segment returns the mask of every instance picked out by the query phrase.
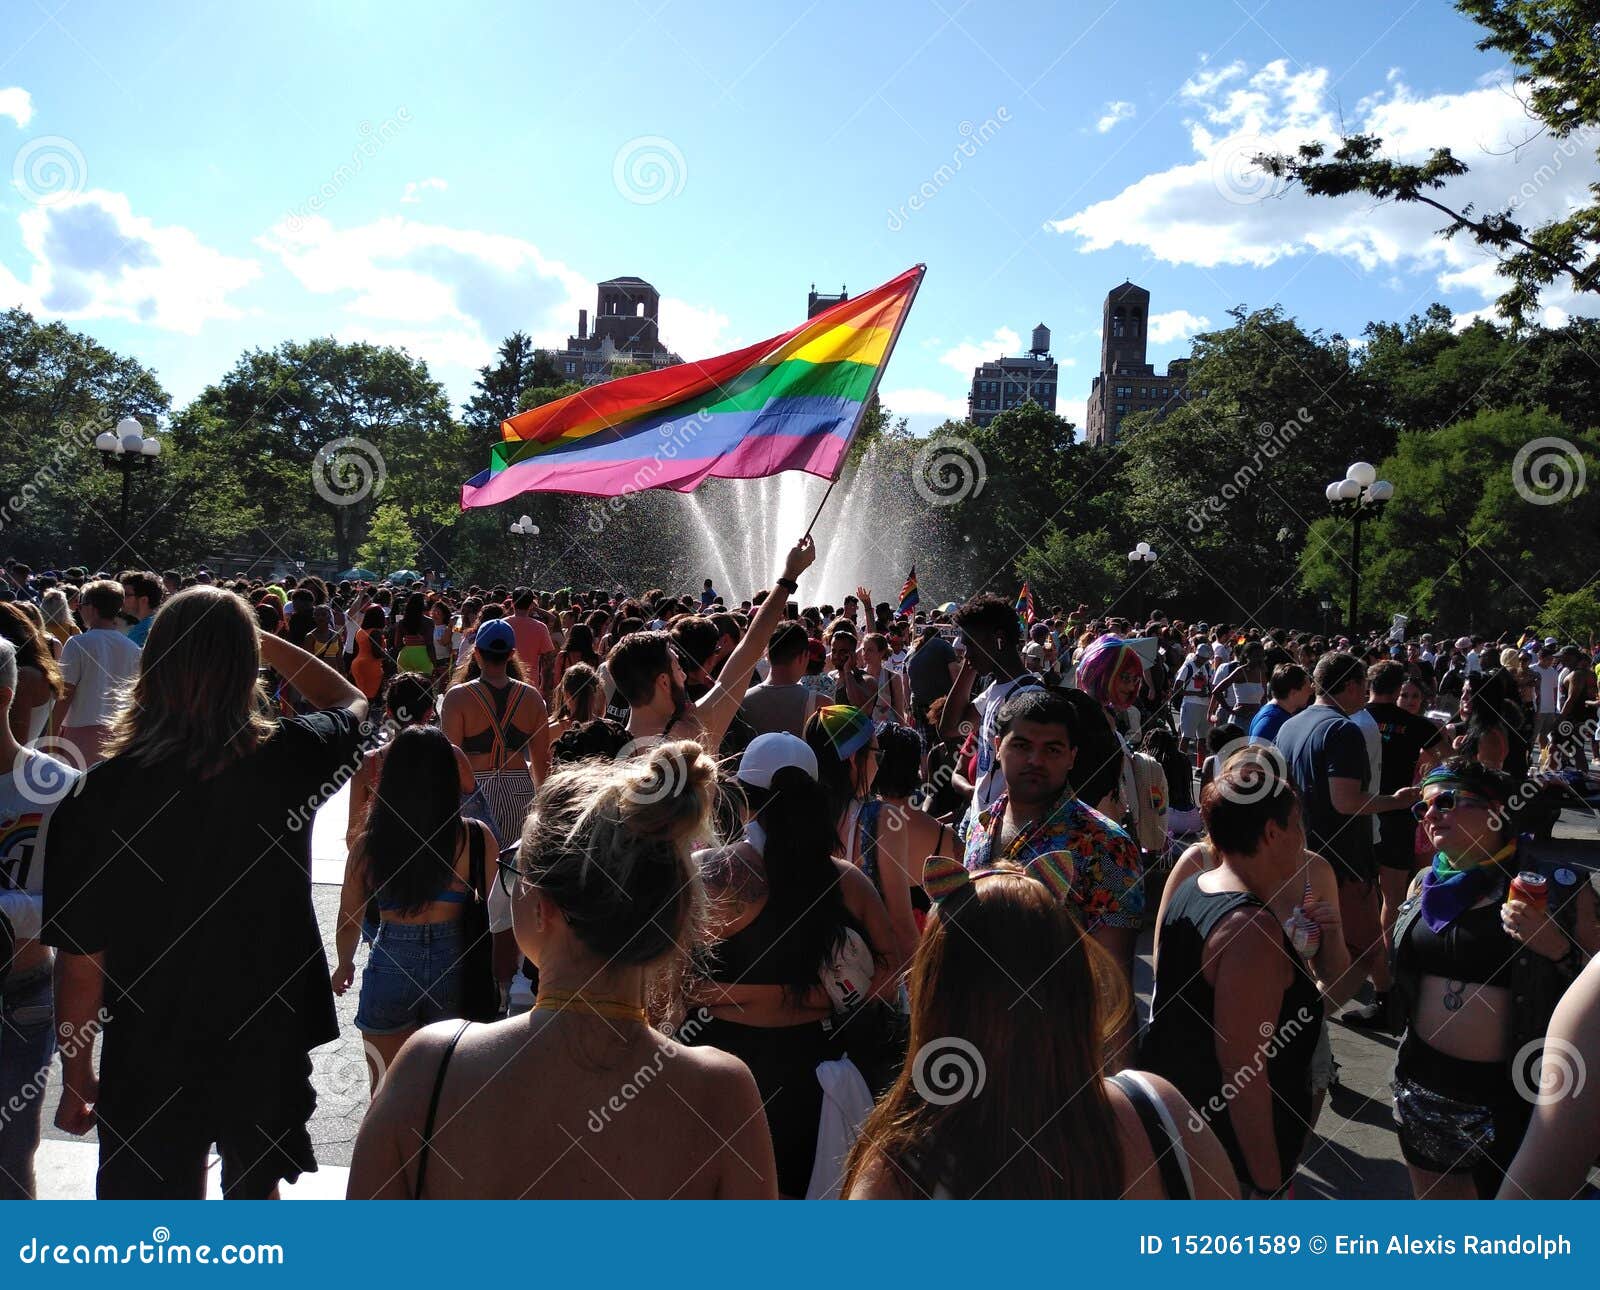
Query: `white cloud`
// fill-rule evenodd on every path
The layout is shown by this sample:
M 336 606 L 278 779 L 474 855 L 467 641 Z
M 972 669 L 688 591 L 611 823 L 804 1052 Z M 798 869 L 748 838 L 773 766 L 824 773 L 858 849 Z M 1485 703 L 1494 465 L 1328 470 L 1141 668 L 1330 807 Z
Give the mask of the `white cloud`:
M 26 127 L 33 118 L 33 106 L 30 93 L 19 87 L 0 88 L 0 116 L 9 116 L 19 128 Z
M 965 341 L 949 349 L 940 356 L 939 363 L 970 377 L 973 369 L 983 363 L 1004 355 L 1020 353 L 1022 342 L 1018 332 L 1002 326 L 987 340 L 979 342 Z
M 968 408 L 966 396 L 947 395 L 939 391 L 923 388 L 901 388 L 879 392 L 884 407 L 894 416 L 932 416 L 940 420 L 965 418 Z
M 1086 398 L 1074 399 L 1063 399 L 1058 396 L 1056 411 L 1057 415 L 1069 421 L 1076 427 L 1078 432 L 1077 437 L 1082 439 L 1086 420 Z
M 431 177 L 416 181 L 407 181 L 401 199 L 402 204 L 418 204 L 422 201 L 421 194 L 425 191 L 445 191 L 449 188 L 447 181 L 437 177 Z
M 336 228 L 326 217 L 283 219 L 257 240 L 310 293 L 337 298 L 346 320 L 335 334 L 400 346 L 433 363 L 474 369 L 488 362 L 501 339 L 516 329 L 526 332 L 538 348 L 561 348 L 576 329 L 578 310 L 595 308 L 595 282 L 522 238 L 389 216 L 358 227 Z M 737 346 L 726 334 L 730 319 L 723 313 L 667 296 L 661 300 L 660 335 L 666 345 L 687 359 L 704 358 Z
M 1278 185 L 1251 161 L 1257 152 L 1290 151 L 1311 138 L 1335 143 L 1341 132 L 1379 134 L 1389 155 L 1410 161 L 1444 145 L 1472 167 L 1469 175 L 1451 182 L 1444 194 L 1451 204 L 1488 212 L 1513 205 L 1522 220 L 1539 224 L 1590 200 L 1588 185 L 1600 178 L 1592 143 L 1539 134 L 1517 95 L 1504 80 L 1454 93 L 1418 96 L 1397 77 L 1342 118 L 1330 75 L 1324 67 L 1293 71 L 1280 59 L 1250 74 L 1240 62 L 1198 72 L 1181 90 L 1193 113 L 1186 126 L 1194 159 L 1145 176 L 1118 193 L 1046 226 L 1077 237 L 1084 252 L 1131 246 L 1172 264 L 1268 266 L 1286 258 L 1322 252 L 1346 257 L 1368 270 L 1432 272 L 1441 289 L 1471 291 L 1490 301 L 1504 289 L 1485 253 L 1464 236 L 1447 242 L 1435 235 L 1442 220 L 1438 212 L 1416 205 L 1382 204 L 1364 196 L 1313 198 Z
M 1208 316 L 1190 314 L 1187 310 L 1179 309 L 1168 312 L 1150 315 L 1148 322 L 1148 335 L 1150 340 L 1157 343 L 1186 339 L 1211 325 Z
M 514 330 L 524 330 L 539 347 L 559 346 L 576 326 L 577 309 L 594 305 L 592 282 L 518 237 L 449 227 L 393 216 L 338 230 L 325 217 L 285 218 L 258 239 L 310 293 L 342 297 L 347 314 L 432 335 L 495 343 Z
M 702 308 L 673 297 L 661 297 L 658 332 L 664 346 L 689 361 L 711 357 L 746 343 L 725 336 L 730 319 L 713 307 Z
M 100 190 L 57 195 L 49 205 L 26 207 L 18 217 L 23 247 L 32 260 L 24 280 L 0 268 L 0 304 L 16 304 L 42 315 L 73 320 L 117 318 L 195 335 L 207 320 L 242 316 L 229 296 L 260 276 L 257 261 L 232 257 L 206 245 L 189 229 L 175 225 L 162 226 L 134 213 L 126 195 Z
M 1102 114 L 1095 123 L 1095 130 L 1102 134 L 1107 133 L 1122 121 L 1130 119 L 1137 113 L 1134 103 L 1118 100 L 1106 102 Z

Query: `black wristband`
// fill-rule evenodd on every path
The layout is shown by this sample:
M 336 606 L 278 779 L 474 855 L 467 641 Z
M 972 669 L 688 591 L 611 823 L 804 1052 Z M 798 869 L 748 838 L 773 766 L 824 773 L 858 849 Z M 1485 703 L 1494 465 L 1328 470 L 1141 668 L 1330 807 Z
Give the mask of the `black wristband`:
M 794 580 L 780 576 L 775 581 L 775 585 L 789 594 L 795 594 L 798 590 L 798 583 Z

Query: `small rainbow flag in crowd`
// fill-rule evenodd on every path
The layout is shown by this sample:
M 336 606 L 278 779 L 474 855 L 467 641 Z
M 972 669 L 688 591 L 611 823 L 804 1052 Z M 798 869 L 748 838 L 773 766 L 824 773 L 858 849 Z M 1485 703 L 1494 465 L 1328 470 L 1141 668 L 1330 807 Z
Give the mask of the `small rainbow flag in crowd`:
M 900 592 L 900 602 L 898 612 L 902 614 L 909 614 L 918 605 L 920 600 L 915 570 L 913 565 Z
M 918 265 L 873 290 L 831 308 L 786 333 L 724 355 L 606 382 L 505 420 L 488 468 L 462 486 L 462 508 L 490 506 L 529 491 L 552 491 L 616 497 L 644 489 L 691 491 L 708 478 L 757 478 L 797 469 L 832 480 L 836 477 L 920 285 L 926 266 Z
M 1035 602 L 1027 581 L 1024 581 L 1018 595 L 1015 606 L 1015 610 L 1024 627 L 1032 627 L 1037 617 Z

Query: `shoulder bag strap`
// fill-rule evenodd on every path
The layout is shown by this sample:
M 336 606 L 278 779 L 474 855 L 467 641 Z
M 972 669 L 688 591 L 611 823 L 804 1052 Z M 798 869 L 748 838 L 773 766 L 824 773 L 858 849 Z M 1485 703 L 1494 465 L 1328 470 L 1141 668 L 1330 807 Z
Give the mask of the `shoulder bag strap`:
M 432 1138 L 434 1131 L 439 1103 L 448 1067 L 458 1043 L 465 1031 L 471 1023 L 464 1020 L 450 1041 L 441 1061 L 431 1093 L 418 1160 L 417 1180 L 413 1198 L 419 1200 L 423 1197 Z
M 1188 1156 L 1181 1133 L 1162 1100 L 1138 1072 L 1124 1071 L 1110 1077 L 1112 1083 L 1128 1097 L 1140 1119 L 1158 1166 L 1167 1198 L 1171 1200 L 1194 1200 L 1194 1191 Z
M 469 873 L 468 882 L 478 900 L 487 901 L 488 890 L 486 876 L 486 845 L 484 839 L 484 826 L 480 821 L 470 820 L 466 821 L 468 828 L 469 860 Z

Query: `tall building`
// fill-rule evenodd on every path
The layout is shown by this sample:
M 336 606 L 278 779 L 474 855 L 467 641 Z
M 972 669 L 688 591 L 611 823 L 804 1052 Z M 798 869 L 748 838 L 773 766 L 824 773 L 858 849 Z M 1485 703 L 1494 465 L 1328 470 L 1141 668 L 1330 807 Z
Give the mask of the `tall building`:
M 1150 298 L 1147 290 L 1127 281 L 1107 294 L 1103 309 L 1100 371 L 1092 380 L 1086 415 L 1086 437 L 1089 443 L 1106 444 L 1115 442 L 1122 418 L 1129 413 L 1153 410 L 1163 413 L 1187 397 L 1187 359 L 1171 359 L 1164 377 L 1145 361 Z
M 681 357 L 665 348 L 659 337 L 659 294 L 649 283 L 637 277 L 627 276 L 598 283 L 594 325 L 591 333 L 587 309 L 579 311 L 577 335 L 568 337 L 566 348 L 555 355 L 566 378 L 592 385 L 609 379 L 613 363 L 646 364 L 657 369 L 682 363 Z
M 1033 329 L 1029 353 L 1019 357 L 1001 357 L 975 368 L 968 403 L 968 420 L 976 426 L 986 426 L 1002 412 L 1031 401 L 1051 412 L 1055 411 L 1058 366 L 1050 354 L 1050 331 L 1042 322 Z
M 813 283 L 808 297 L 808 319 L 832 307 L 849 299 L 846 288 L 841 284 L 841 291 L 837 295 L 831 294 L 819 294 L 816 289 L 815 283 Z

